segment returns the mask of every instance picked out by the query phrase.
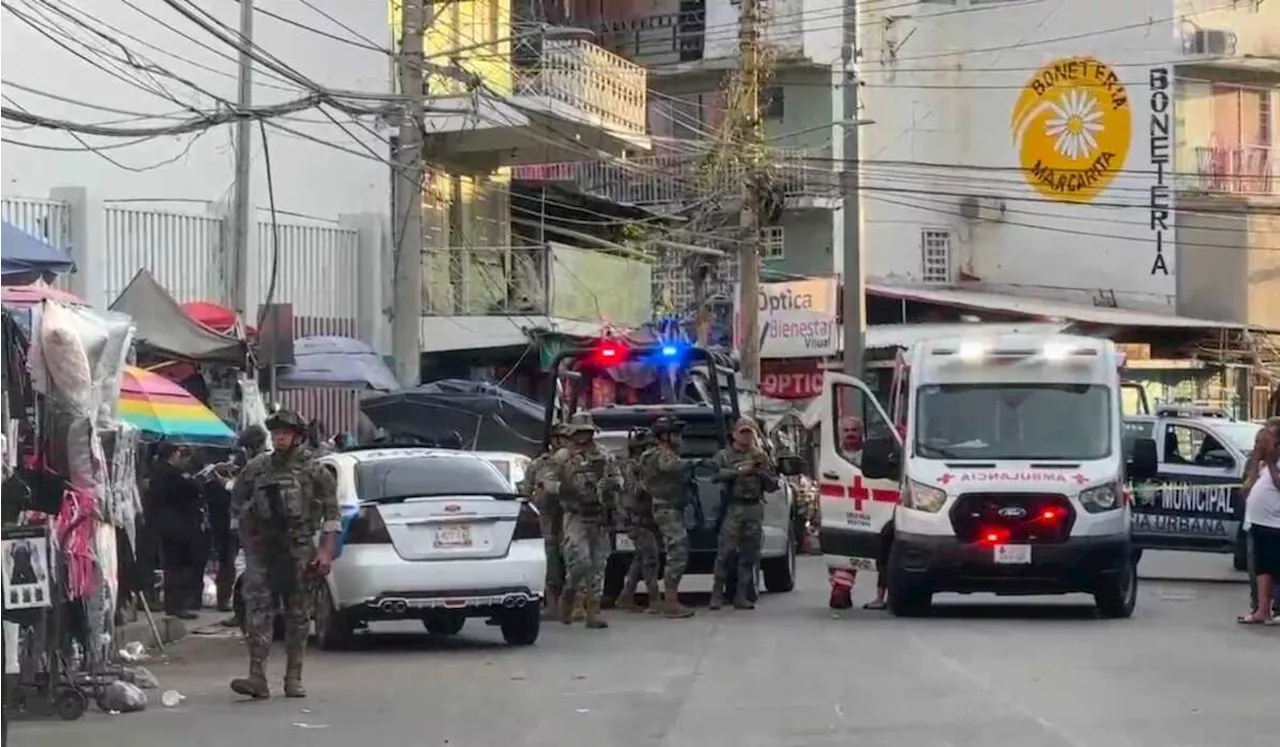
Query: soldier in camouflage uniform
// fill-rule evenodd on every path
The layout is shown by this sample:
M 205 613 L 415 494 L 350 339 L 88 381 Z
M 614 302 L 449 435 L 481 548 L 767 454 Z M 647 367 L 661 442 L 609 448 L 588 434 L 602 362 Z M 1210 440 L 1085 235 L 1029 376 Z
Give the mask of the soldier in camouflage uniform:
M 559 619 L 559 599 L 565 587 L 566 573 L 562 547 L 563 539 L 563 514 L 558 501 L 547 493 L 544 482 L 551 457 L 565 445 L 563 424 L 556 424 L 552 431 L 548 450 L 533 460 L 527 469 L 520 488 L 522 494 L 528 496 L 539 511 L 539 518 L 544 539 L 547 562 L 545 592 L 546 598 L 545 619 Z
M 652 499 L 655 524 L 660 534 L 665 556 L 664 588 L 660 611 L 667 618 L 685 618 L 693 616 L 694 611 L 679 602 L 679 587 L 688 564 L 689 542 L 684 516 L 689 494 L 687 465 L 679 455 L 678 449 L 685 422 L 664 415 L 654 422 L 651 431 L 657 443 L 644 452 L 641 458 L 641 474 L 643 483 Z
M 623 483 L 618 528 L 632 540 L 633 556 L 626 575 L 623 588 L 616 602 L 618 609 L 641 611 L 635 601 L 635 595 L 640 579 L 644 579 L 648 594 L 648 609 L 651 614 L 661 611 L 661 597 L 658 578 L 660 552 L 656 525 L 654 521 L 652 500 L 643 482 L 640 458 L 651 442 L 651 434 L 647 431 L 635 435 L 628 445 L 629 453 L 623 468 Z
M 603 589 L 604 573 L 610 550 L 610 532 L 617 493 L 621 487 L 621 477 L 611 456 L 593 441 L 597 430 L 586 413 L 578 413 L 565 427 L 569 445 L 557 451 L 551 460 L 544 483 L 549 495 L 558 499 L 563 512 L 563 548 L 568 580 L 559 604 L 560 622 L 572 624 L 575 600 L 581 599 L 586 612 L 585 625 L 591 629 L 603 629 L 608 625 L 600 616 L 600 599 Z
M 283 690 L 287 697 L 299 698 L 307 695 L 301 680 L 304 649 L 310 626 L 312 583 L 328 575 L 335 552 L 340 519 L 333 474 L 314 460 L 306 445 L 307 423 L 293 411 L 281 410 L 267 420 L 275 452 L 256 456 L 238 477 L 232 495 L 232 512 L 237 518 L 245 562 L 242 590 L 247 644 L 250 658 L 248 677 L 232 680 L 230 689 L 239 694 L 259 699 L 271 696 L 264 669 L 271 644 L 277 597 L 282 600 L 285 615 L 287 663 Z M 320 548 L 315 545 L 316 531 L 321 533 Z
M 734 592 L 733 605 L 736 609 L 755 609 L 749 597 L 749 590 L 760 556 L 763 535 L 764 495 L 778 488 L 777 471 L 771 459 L 757 444 L 755 424 L 744 417 L 735 424 L 731 446 L 718 452 L 712 460 L 717 470 L 714 480 L 730 485 L 727 491 L 729 502 L 719 536 L 710 609 L 718 609 L 723 605 L 730 560 L 737 555 L 737 588 Z

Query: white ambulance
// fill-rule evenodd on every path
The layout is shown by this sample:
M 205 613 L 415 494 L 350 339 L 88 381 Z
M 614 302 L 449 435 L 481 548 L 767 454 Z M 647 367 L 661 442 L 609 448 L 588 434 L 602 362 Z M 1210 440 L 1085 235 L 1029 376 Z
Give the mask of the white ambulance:
M 988 592 L 1011 595 L 1090 593 L 1104 617 L 1128 617 L 1133 613 L 1137 590 L 1136 564 L 1130 530 L 1129 478 L 1148 479 L 1156 470 L 1155 442 L 1146 438 L 1132 445 L 1127 465 L 1121 435 L 1121 356 L 1110 340 L 1062 335 L 984 335 L 975 333 L 917 343 L 898 360 L 891 397 L 893 417 L 884 410 L 864 383 L 846 375 L 830 374 L 825 378 L 819 471 L 822 520 L 820 542 L 830 570 L 841 572 L 876 569 L 889 575 L 889 610 L 899 616 L 926 615 L 937 592 Z

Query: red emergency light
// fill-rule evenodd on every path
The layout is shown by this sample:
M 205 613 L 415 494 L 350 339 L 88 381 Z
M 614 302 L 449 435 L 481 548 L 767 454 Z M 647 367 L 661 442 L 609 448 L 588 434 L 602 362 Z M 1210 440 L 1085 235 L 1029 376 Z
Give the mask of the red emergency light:
M 610 366 L 619 364 L 626 358 L 628 350 L 626 345 L 615 340 L 606 339 L 600 342 L 595 348 L 592 354 L 592 361 L 599 366 Z

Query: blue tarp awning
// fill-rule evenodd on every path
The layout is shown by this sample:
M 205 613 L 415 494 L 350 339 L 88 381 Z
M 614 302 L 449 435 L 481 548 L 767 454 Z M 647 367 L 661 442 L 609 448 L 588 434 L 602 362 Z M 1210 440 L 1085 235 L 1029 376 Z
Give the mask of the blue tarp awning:
M 4 284 L 25 284 L 45 276 L 67 272 L 73 269 L 74 264 L 69 254 L 64 250 L 56 247 L 4 220 L 0 234 L 0 267 Z
M 280 368 L 277 377 L 278 387 L 285 389 L 320 388 L 351 389 L 366 389 L 378 391 L 393 391 L 400 388 L 393 374 L 376 352 L 362 341 L 353 338 L 334 336 L 317 336 L 298 339 L 294 344 L 295 364 Z

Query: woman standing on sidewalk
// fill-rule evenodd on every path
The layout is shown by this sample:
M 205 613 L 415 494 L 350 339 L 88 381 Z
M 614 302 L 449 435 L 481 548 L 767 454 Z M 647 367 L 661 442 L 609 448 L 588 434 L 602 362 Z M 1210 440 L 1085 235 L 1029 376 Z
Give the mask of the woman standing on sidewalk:
M 1238 618 L 1240 624 L 1277 624 L 1273 609 L 1280 574 L 1280 418 L 1270 418 L 1259 433 L 1255 446 L 1252 465 L 1246 483 L 1247 494 L 1244 523 L 1248 535 L 1251 579 L 1255 592 L 1254 606 L 1251 612 Z

